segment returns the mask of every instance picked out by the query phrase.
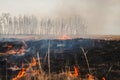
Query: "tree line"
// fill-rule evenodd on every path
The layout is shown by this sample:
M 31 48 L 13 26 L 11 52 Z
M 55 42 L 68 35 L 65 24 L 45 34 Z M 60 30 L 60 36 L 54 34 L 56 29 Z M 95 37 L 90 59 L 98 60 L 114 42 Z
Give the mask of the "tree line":
M 0 34 L 34 34 L 41 35 L 39 34 L 47 35 L 51 34 L 52 35 L 61 35 L 66 34 L 71 35 L 86 34 L 86 27 L 84 22 L 81 18 L 80 16 L 74 16 L 66 18 L 56 18 L 52 19 L 47 17 L 42 18 L 38 18 L 34 15 L 25 15 L 13 16 L 9 14 L 11 13 L 2 13 L 0 16 Z

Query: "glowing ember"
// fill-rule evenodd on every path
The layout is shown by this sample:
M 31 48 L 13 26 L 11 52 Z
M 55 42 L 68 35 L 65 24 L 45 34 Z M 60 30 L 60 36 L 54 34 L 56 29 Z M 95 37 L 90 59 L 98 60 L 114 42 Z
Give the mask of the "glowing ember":
M 32 66 L 36 66 L 37 64 L 37 62 L 35 58 L 33 56 L 32 61 Z
M 8 51 L 5 53 L 12 54 L 24 54 L 25 50 L 25 47 L 23 46 L 19 49 L 12 49 L 11 50 L 12 46 L 8 46 Z
M 88 74 L 88 80 L 94 80 L 94 76 L 90 74 Z
M 72 77 L 73 76 L 70 70 L 69 72 L 68 70 L 67 75 Z
M 102 80 L 106 80 L 105 76 L 104 78 L 103 76 Z
M 79 73 L 79 71 L 78 67 L 75 67 L 74 65 L 74 77 L 78 77 Z
M 71 39 L 69 36 L 65 35 L 62 36 L 58 39 L 63 40 Z
M 68 70 L 67 75 L 73 77 L 78 77 L 79 73 L 79 71 L 78 67 L 74 66 L 74 73 L 72 74 L 70 70 Z

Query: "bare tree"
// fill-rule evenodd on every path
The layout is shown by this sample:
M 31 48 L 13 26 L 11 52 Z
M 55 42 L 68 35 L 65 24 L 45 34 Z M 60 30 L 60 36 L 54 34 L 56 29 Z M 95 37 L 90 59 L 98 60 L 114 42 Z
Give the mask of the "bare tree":
M 8 13 L 3 13 L 0 18 L 0 34 L 38 34 L 51 35 L 49 34 L 54 35 L 61 35 L 65 34 L 72 35 L 82 35 L 80 34 L 84 35 L 86 32 L 86 28 L 88 27 L 86 27 L 83 19 L 79 16 L 73 16 L 66 18 L 57 18 L 53 19 L 49 18 L 44 18 L 38 19 L 36 16 L 32 15 L 30 16 L 26 15 L 12 16 Z

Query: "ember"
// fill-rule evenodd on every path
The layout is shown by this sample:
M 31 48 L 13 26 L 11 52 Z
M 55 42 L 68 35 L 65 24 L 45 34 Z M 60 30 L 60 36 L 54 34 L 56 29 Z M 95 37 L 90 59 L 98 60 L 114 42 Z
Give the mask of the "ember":
M 7 51 L 6 53 L 9 54 L 24 54 L 25 50 L 25 47 L 23 46 L 19 49 L 12 49 Z
M 65 35 L 62 36 L 58 39 L 63 40 L 71 39 L 69 36 Z
M 67 75 L 73 77 L 78 77 L 79 73 L 78 67 L 74 66 L 74 73 L 71 72 L 70 69 L 68 70 Z
M 78 77 L 79 73 L 78 67 L 74 66 L 74 77 Z
M 72 72 L 71 74 L 70 68 L 67 73 L 67 75 L 73 77 Z
M 93 75 L 89 74 L 88 75 L 88 80 L 95 80 Z
M 105 76 L 104 78 L 103 76 L 102 80 L 106 80 Z
M 36 60 L 33 56 L 31 66 L 36 66 L 37 64 Z

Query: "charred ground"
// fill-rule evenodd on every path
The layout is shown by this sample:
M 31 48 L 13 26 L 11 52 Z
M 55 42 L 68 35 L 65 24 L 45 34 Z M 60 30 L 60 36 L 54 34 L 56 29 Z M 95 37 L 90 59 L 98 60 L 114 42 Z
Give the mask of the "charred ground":
M 24 45 L 23 40 L 17 39 L 8 39 L 4 38 L 6 39 L 1 39 L 0 44 L 0 54 L 1 52 L 0 61 L 0 77 L 5 80 L 6 78 L 5 76 L 7 75 L 7 77 L 8 80 L 12 78 L 19 70 L 13 71 L 10 68 L 11 66 L 16 65 L 19 67 L 23 66 L 21 65 L 22 63 L 27 64 L 27 61 L 30 61 L 32 57 L 36 57 L 37 55 L 35 54 L 39 53 L 41 58 L 42 64 L 43 69 L 47 72 L 48 72 L 48 67 L 47 63 L 49 63 L 45 59 L 46 56 L 48 51 L 48 46 L 50 51 L 50 56 L 51 72 L 55 72 L 58 73 L 62 71 L 69 67 L 72 68 L 73 68 L 74 65 L 79 66 L 81 77 L 85 77 L 86 74 L 89 73 L 89 72 L 82 49 L 80 48 L 82 48 L 87 52 L 87 56 L 89 63 L 90 67 L 90 71 L 91 71 L 93 75 L 100 79 L 104 76 L 105 77 L 109 80 L 116 80 L 120 79 L 119 75 L 120 71 L 120 40 L 113 40 L 95 39 L 88 39 L 80 38 L 64 40 L 53 39 L 35 40 L 26 40 Z M 6 54 L 6 53 L 8 50 L 8 46 L 5 45 L 12 45 L 11 50 L 15 50 L 16 49 L 20 50 L 22 46 L 25 46 L 25 50 L 26 50 L 24 55 L 12 54 Z

